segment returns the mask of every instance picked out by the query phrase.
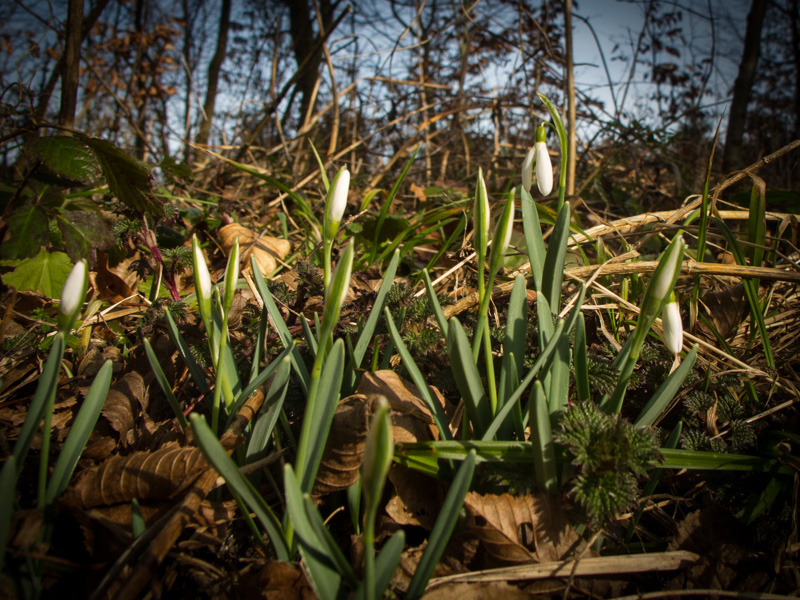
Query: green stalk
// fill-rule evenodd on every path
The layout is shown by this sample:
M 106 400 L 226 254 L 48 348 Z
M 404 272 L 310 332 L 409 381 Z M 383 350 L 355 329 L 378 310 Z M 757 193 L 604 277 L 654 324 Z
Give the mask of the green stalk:
M 560 146 L 561 162 L 559 177 L 559 197 L 556 209 L 557 215 L 565 202 L 567 153 L 567 136 L 563 121 L 559 112 L 550 100 L 543 94 L 539 91 L 538 96 L 546 106 L 552 117 L 553 121 L 553 125 L 557 134 Z

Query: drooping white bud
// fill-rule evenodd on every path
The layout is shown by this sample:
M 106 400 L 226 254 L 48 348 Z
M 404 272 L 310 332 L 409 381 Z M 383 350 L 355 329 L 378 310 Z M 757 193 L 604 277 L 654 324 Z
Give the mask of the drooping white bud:
M 553 187 L 553 170 L 551 160 L 546 145 L 545 141 L 537 141 L 534 146 L 534 151 L 536 164 L 535 168 L 537 181 L 537 185 L 541 194 L 545 196 L 549 195 L 552 191 Z
M 679 307 L 673 292 L 662 310 L 662 317 L 663 335 L 665 344 L 672 354 L 676 355 L 681 352 L 683 345 L 683 329 L 681 316 Z
M 533 165 L 535 153 L 535 146 L 529 149 L 523 161 L 521 175 L 523 188 L 528 192 L 530 192 L 532 185 Z

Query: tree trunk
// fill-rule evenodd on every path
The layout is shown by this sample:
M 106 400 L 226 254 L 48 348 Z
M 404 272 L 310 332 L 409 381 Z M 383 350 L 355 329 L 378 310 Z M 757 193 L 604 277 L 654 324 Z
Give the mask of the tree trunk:
M 748 14 L 743 53 L 734 87 L 722 164 L 722 168 L 725 172 L 740 168 L 743 164 L 742 143 L 746 125 L 747 111 L 760 53 L 761 33 L 768 2 L 761 0 L 753 0 Z
M 64 71 L 66 60 L 66 53 L 60 57 L 53 70 L 43 92 L 35 109 L 33 115 L 35 121 L 41 121 L 46 117 L 49 104 L 51 98 L 56 84 Z M 86 38 L 110 0 L 100 0 L 84 20 L 80 29 L 80 40 L 81 44 Z
M 320 0 L 319 7 L 323 26 L 325 31 L 316 36 L 311 25 L 314 19 L 313 12 L 307 0 L 283 0 L 289 9 L 290 25 L 290 30 L 296 63 L 302 70 L 296 84 L 296 89 L 301 93 L 301 101 L 298 114 L 300 124 L 311 109 L 313 113 L 314 90 L 318 76 L 323 56 L 322 48 L 317 43 L 331 26 L 334 8 L 334 4 L 329 0 Z
M 196 139 L 197 143 L 203 145 L 208 143 L 210 131 L 215 111 L 215 104 L 221 68 L 227 53 L 227 42 L 230 20 L 231 0 L 222 0 L 221 15 L 218 33 L 216 51 L 209 65 L 207 87 L 203 118 Z
M 82 38 L 83 0 L 69 0 L 66 27 L 64 59 L 64 68 L 61 85 L 61 97 L 59 115 L 59 124 L 66 127 L 74 127 L 79 81 L 80 51 Z

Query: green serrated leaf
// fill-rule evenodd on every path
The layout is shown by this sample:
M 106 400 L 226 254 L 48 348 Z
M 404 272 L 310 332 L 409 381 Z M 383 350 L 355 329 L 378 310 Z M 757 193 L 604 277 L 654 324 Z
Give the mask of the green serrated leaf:
M 96 250 L 108 248 L 115 243 L 114 235 L 106 222 L 96 213 L 81 211 L 67 211 L 58 217 L 58 223 L 68 255 L 75 262 L 81 259 L 87 259 L 90 268 L 94 265 Z
M 101 173 L 94 155 L 85 144 L 75 137 L 59 136 L 53 137 L 37 138 L 32 141 L 30 147 L 46 168 L 55 174 L 73 181 L 87 184 L 96 180 Z
M 111 191 L 123 204 L 137 211 L 150 213 L 155 216 L 164 216 L 164 210 L 161 201 L 152 194 L 150 172 L 146 165 L 138 162 L 121 150 L 109 142 L 94 138 L 85 138 L 84 142 L 94 151 L 103 174 Z
M 48 218 L 44 211 L 36 206 L 22 206 L 14 211 L 7 220 L 8 230 L 8 237 L 3 242 L 0 251 L 2 258 L 12 259 L 33 257 L 39 250 L 41 246 L 46 244 L 48 240 Z
M 43 250 L 35 258 L 23 260 L 15 270 L 2 276 L 3 282 L 7 285 L 15 287 L 18 291 L 28 290 L 38 292 L 50 298 L 58 298 L 73 265 L 66 253 L 58 252 L 49 253 Z
M 192 180 L 192 173 L 191 169 L 186 163 L 177 160 L 171 156 L 166 156 L 160 163 L 159 165 L 166 177 L 173 182 L 188 181 Z

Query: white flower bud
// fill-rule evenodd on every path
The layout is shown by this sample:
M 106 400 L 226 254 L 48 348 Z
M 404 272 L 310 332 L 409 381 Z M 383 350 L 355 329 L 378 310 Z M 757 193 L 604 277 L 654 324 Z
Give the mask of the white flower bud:
M 196 289 L 196 294 L 198 298 L 198 302 L 211 302 L 212 290 L 212 285 L 210 275 L 206 261 L 198 242 L 196 236 L 193 236 L 193 261 Z
M 522 164 L 522 170 L 521 174 L 522 178 L 522 187 L 528 192 L 530 192 L 532 186 L 533 164 L 535 153 L 535 147 L 531 147 L 528 151 Z
M 663 336 L 665 344 L 672 354 L 676 355 L 681 352 L 683 345 L 683 329 L 680 311 L 673 292 L 670 297 L 670 299 L 665 305 L 662 311 L 662 316 Z
M 59 329 L 66 331 L 70 330 L 78 316 L 85 297 L 88 280 L 88 268 L 86 260 L 80 260 L 73 267 L 63 286 L 60 299 L 59 314 Z
M 347 200 L 349 191 L 350 177 L 349 171 L 345 167 L 340 170 L 335 180 L 334 186 L 327 208 L 327 217 L 330 222 L 338 225 L 341 221 L 347 205 Z
M 681 235 L 667 248 L 661 261 L 665 261 L 663 270 L 661 270 L 657 279 L 651 283 L 652 289 L 651 295 L 656 306 L 660 306 L 672 290 L 677 273 L 680 267 L 686 244 Z
M 540 192 L 543 196 L 547 196 L 552 192 L 553 186 L 553 170 L 551 160 L 546 145 L 544 141 L 535 142 L 534 150 L 536 165 L 535 165 L 537 184 Z

